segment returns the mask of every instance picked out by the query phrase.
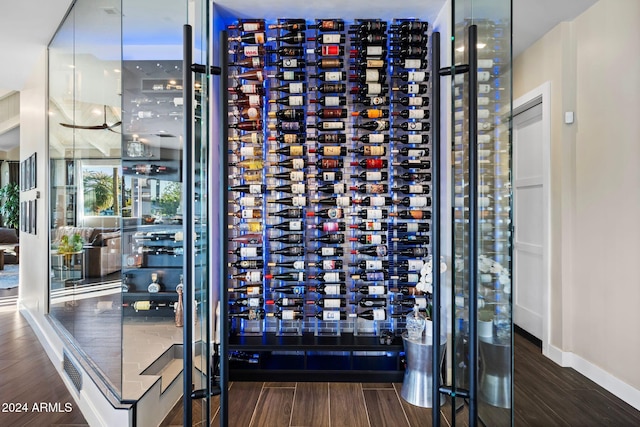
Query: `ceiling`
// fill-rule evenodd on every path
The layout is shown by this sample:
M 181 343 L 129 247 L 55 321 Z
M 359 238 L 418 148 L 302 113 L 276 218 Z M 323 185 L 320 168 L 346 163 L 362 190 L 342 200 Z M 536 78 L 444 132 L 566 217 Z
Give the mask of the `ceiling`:
M 8 91 L 22 90 L 29 75 L 27 71 L 34 66 L 62 20 L 72 0 L 0 0 L 0 49 L 3 59 L 3 65 L 0 69 L 0 95 Z M 598 0 L 513 0 L 513 51 L 515 57 L 560 22 L 573 19 Z M 375 9 L 379 3 L 362 1 L 326 0 L 321 3 L 322 7 L 316 12 L 312 11 L 313 6 L 308 2 L 294 2 L 283 0 L 276 0 L 259 2 L 255 0 L 215 0 L 216 5 L 231 11 L 243 4 L 251 5 L 252 14 L 256 15 L 276 18 L 277 10 L 286 10 L 289 15 L 299 11 L 299 15 L 319 14 L 324 15 L 327 9 L 341 9 L 341 15 L 357 17 L 364 8 L 370 16 L 386 13 Z M 438 7 L 425 8 L 425 0 L 404 0 L 395 5 L 394 14 L 401 16 L 409 14 L 415 16 L 415 10 L 420 10 L 426 15 L 432 16 L 446 0 L 434 0 L 428 3 Z M 154 9 L 144 8 L 144 15 L 153 22 L 151 13 Z M 0 144 L 8 139 L 0 135 Z M 15 140 L 15 135 L 8 140 Z M 101 2 L 110 0 L 95 0 Z M 8 147 L 1 146 L 0 150 Z M 141 34 L 143 29 L 139 28 Z

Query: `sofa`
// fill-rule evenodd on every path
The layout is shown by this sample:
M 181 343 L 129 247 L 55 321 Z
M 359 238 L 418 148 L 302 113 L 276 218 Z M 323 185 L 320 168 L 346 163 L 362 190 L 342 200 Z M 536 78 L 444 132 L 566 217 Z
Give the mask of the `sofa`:
M 15 229 L 0 227 L 0 250 L 4 250 L 4 264 L 19 264 L 19 239 Z
M 83 250 L 85 257 L 85 265 L 84 269 L 85 277 L 90 278 L 98 278 L 121 270 L 122 261 L 121 242 L 121 233 L 118 228 L 102 227 L 85 227 L 61 226 L 54 230 L 54 234 L 52 237 L 52 250 L 56 249 L 62 237 L 66 234 L 70 238 L 75 234 L 79 234 L 84 242 Z

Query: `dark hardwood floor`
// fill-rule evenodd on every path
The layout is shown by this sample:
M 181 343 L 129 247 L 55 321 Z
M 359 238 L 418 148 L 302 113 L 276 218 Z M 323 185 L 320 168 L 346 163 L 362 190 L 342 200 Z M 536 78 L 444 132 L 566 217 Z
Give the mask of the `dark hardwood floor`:
M 277 427 L 282 426 L 329 426 L 333 427 L 426 426 L 431 424 L 431 410 L 410 405 L 399 397 L 401 384 L 375 383 L 233 382 L 229 389 L 229 426 Z M 640 426 L 640 412 L 570 368 L 561 368 L 541 355 L 540 348 L 516 334 L 515 340 L 514 407 L 515 426 L 542 427 L 559 426 L 598 427 L 602 426 L 623 427 Z M 16 311 L 0 311 L 0 405 L 0 427 L 87 426 L 85 420 L 25 319 Z M 172 411 L 162 426 L 182 426 L 182 411 L 179 403 Z M 61 412 L 36 412 L 33 404 L 60 404 Z M 450 426 L 451 413 L 450 403 L 440 407 L 442 426 Z M 218 425 L 218 398 L 212 402 L 211 412 L 213 425 Z M 492 420 L 490 411 L 483 410 L 487 426 L 505 425 Z M 463 418 L 466 410 L 463 406 L 455 426 L 467 426 Z M 28 412 L 18 413 L 13 404 L 27 404 Z M 66 403 L 72 404 L 70 412 L 63 411 Z M 194 412 L 194 420 L 200 416 Z
M 28 323 L 16 310 L 0 312 L 0 425 L 6 427 L 88 426 L 86 421 Z

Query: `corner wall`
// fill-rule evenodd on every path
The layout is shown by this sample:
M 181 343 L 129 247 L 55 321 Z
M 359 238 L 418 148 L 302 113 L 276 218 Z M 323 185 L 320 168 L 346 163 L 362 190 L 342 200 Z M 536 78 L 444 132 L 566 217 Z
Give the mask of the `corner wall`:
M 635 21 L 640 14 L 640 2 L 624 0 L 601 0 L 571 22 L 561 23 L 514 60 L 514 99 L 547 81 L 551 82 L 551 302 L 550 313 L 551 345 L 556 351 L 551 356 L 562 364 L 573 367 L 640 410 L 640 367 L 635 363 L 640 350 L 640 335 L 634 332 L 640 323 L 640 311 L 635 307 L 640 299 L 638 280 L 640 276 L 640 189 L 640 102 L 637 96 L 640 91 L 640 62 L 635 51 L 635 41 L 640 39 L 640 31 Z M 575 111 L 575 124 L 564 124 L 564 111 Z

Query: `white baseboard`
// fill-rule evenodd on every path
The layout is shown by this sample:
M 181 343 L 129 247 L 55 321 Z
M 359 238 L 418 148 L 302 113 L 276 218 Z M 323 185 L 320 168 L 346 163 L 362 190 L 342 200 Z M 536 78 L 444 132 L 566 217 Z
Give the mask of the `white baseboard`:
M 578 372 L 596 383 L 639 411 L 640 409 L 640 391 L 614 376 L 608 372 L 572 352 L 566 352 L 561 350 L 554 346 L 548 345 L 545 352 L 543 348 L 543 354 L 557 364 L 563 367 L 569 367 L 574 369 Z

